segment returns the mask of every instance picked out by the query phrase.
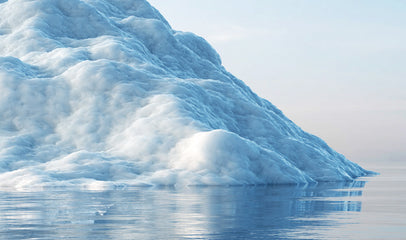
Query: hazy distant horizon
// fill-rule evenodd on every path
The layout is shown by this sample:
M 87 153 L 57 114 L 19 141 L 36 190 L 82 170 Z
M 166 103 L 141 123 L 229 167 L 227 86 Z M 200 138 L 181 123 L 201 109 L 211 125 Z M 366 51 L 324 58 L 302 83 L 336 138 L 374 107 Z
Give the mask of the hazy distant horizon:
M 219 53 L 227 70 L 248 84 L 256 93 L 272 102 L 303 129 L 322 138 L 333 148 L 346 156 L 351 160 L 367 166 L 375 161 L 392 160 L 402 161 L 406 156 L 404 145 L 406 139 L 406 70 L 404 66 L 406 51 L 404 44 L 406 40 L 406 3 L 397 1 L 313 1 L 309 2 L 256 0 L 247 5 L 245 1 L 183 0 L 149 1 L 160 11 L 176 30 L 189 31 L 202 36 L 210 42 Z

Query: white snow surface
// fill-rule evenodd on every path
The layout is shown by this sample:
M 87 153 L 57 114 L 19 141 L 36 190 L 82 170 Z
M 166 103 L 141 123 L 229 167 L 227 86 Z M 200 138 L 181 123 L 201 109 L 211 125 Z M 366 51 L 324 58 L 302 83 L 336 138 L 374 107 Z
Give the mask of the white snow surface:
M 191 33 L 173 30 L 157 10 L 144 0 L 0 0 L 0 188 L 27 189 L 48 186 L 68 186 L 95 189 L 137 185 L 228 185 L 302 183 L 350 180 L 369 173 L 333 150 L 319 138 L 305 132 L 288 119 L 271 103 L 257 96 L 241 81 L 225 70 L 217 53 L 204 39 Z

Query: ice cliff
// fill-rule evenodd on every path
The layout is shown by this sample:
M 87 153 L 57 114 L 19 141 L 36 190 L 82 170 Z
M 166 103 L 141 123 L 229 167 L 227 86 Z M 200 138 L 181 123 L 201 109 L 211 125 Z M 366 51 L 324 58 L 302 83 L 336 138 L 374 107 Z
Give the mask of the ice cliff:
M 350 180 L 367 173 L 364 169 L 333 150 L 321 139 L 305 132 L 288 119 L 271 103 L 257 96 L 241 81 L 225 70 L 217 53 L 204 39 L 191 33 L 175 31 L 157 10 L 144 0 L 0 0 L 0 187 L 22 188 L 44 186 L 110 187 L 132 185 L 213 185 L 299 183 Z

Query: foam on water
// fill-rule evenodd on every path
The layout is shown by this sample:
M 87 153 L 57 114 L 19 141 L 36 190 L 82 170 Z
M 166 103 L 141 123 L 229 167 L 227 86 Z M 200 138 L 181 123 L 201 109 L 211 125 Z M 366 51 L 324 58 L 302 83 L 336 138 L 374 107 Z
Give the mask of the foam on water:
M 296 183 L 324 181 L 350 180 L 368 172 L 330 148 L 320 139 L 303 131 L 266 100 L 260 98 L 243 83 L 225 70 L 216 51 L 202 38 L 193 34 L 173 30 L 160 13 L 144 0 L 7 0 L 0 3 L 0 186 L 18 188 L 45 186 L 77 186 L 95 188 L 145 184 L 184 185 L 202 184 L 206 185 Z

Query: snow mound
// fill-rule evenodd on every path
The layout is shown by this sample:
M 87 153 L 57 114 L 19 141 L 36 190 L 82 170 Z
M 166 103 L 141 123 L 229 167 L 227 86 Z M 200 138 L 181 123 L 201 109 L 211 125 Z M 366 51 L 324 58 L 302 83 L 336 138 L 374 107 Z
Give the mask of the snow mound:
M 50 186 L 110 187 L 128 185 L 210 185 L 300 183 L 349 180 L 367 174 L 365 170 L 328 147 L 322 140 L 301 130 L 268 101 L 260 98 L 243 83 L 225 70 L 217 53 L 204 39 L 193 34 L 173 30 L 161 14 L 145 0 L 1 0 L 0 8 L 0 187 L 20 188 Z

